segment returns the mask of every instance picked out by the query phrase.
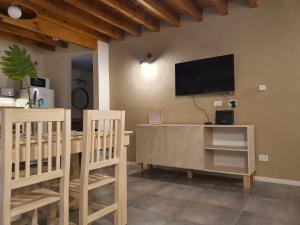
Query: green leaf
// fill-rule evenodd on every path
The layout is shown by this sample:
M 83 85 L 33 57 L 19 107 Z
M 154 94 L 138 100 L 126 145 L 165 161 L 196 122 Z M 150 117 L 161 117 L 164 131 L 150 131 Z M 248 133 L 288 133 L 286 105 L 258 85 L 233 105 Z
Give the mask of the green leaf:
M 37 77 L 37 73 L 36 66 L 33 62 L 31 58 L 30 54 L 27 53 L 26 49 L 21 49 L 19 46 L 15 45 L 11 45 L 10 47 L 9 45 L 9 50 L 4 50 L 4 54 L 1 58 L 0 63 L 2 72 L 8 77 L 13 80 L 24 80 L 28 76 L 32 78 L 36 78 Z

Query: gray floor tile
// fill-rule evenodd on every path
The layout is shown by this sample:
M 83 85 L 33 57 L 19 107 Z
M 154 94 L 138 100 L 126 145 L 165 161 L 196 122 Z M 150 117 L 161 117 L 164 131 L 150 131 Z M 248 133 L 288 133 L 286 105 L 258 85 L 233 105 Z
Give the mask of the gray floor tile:
M 187 185 L 177 184 L 172 184 L 157 192 L 157 194 L 165 197 L 169 197 L 186 200 L 195 201 L 195 199 L 201 198 L 199 197 L 208 190 L 208 188 L 200 187 L 196 187 Z
M 92 199 L 97 203 L 101 204 L 106 205 L 112 204 L 114 200 L 114 189 L 113 185 L 107 185 L 100 188 L 95 189 L 88 194 L 90 194 L 92 195 Z
M 216 185 L 216 183 L 220 181 L 220 179 L 219 177 L 203 175 L 195 174 L 192 179 L 186 178 L 188 177 L 184 177 L 177 182 L 176 183 L 187 185 L 195 186 L 200 187 L 206 188 L 210 188 Z
M 92 223 L 92 225 L 114 225 L 114 223 L 113 216 L 111 215 L 109 215 L 105 217 L 97 220 Z
M 165 225 L 205 225 L 203 224 L 196 223 L 180 220 L 173 220 L 168 223 Z
M 165 216 L 158 214 L 153 213 L 142 210 L 136 208 L 130 207 L 128 210 L 128 225 L 165 225 L 170 219 L 170 217 Z
M 107 219 L 101 219 L 101 220 L 93 222 L 92 225 L 113 225 L 115 224 L 111 221 Z
M 137 163 L 128 163 L 127 168 L 127 174 L 130 175 L 134 174 L 138 172 L 138 168 Z
M 248 192 L 244 192 L 241 178 L 224 178 L 202 174 L 195 174 L 192 180 L 186 178 L 186 174 L 182 172 L 165 170 L 158 168 L 146 171 L 142 174 L 136 173 L 136 165 L 132 164 L 128 166 L 128 172 L 133 175 L 128 176 L 128 225 L 300 225 L 300 187 L 296 187 L 269 183 L 257 182 L 255 187 Z M 113 185 L 109 185 L 92 191 L 93 200 L 101 204 L 111 203 L 113 200 Z M 112 214 L 105 218 L 94 222 L 93 225 L 113 225 Z M 39 216 L 39 225 L 46 225 L 46 215 L 44 211 L 40 209 Z M 78 210 L 70 212 L 70 221 L 78 222 Z M 113 170 L 107 169 L 105 173 L 110 174 Z M 244 211 L 240 210 L 244 207 Z
M 168 216 L 172 216 L 178 212 L 184 210 L 187 206 L 191 204 L 191 202 L 190 201 L 177 199 L 159 196 L 160 195 L 154 195 L 148 198 L 147 198 L 140 202 L 136 205 L 134 207 L 151 212 L 152 212 Z
M 249 200 L 251 196 L 251 194 L 243 192 L 229 190 L 218 188 L 213 188 L 199 197 L 194 199 L 196 200 L 194 201 L 198 201 L 211 204 L 213 205 L 226 207 L 238 210 L 243 210 L 246 204 Z
M 134 205 L 146 198 L 149 197 L 149 194 L 138 194 L 130 192 L 128 194 L 128 205 L 129 207 Z
M 93 222 L 91 225 L 114 225 L 113 222 L 113 217 L 112 215 L 108 215 L 104 217 Z M 70 221 L 76 224 L 79 224 L 78 220 L 79 220 L 78 214 L 78 210 L 75 210 L 70 212 Z M 39 225 L 46 225 L 46 223 L 42 224 L 39 223 Z
M 149 169 L 144 171 L 143 173 L 139 173 L 133 174 L 133 176 L 150 179 L 159 181 L 172 182 L 176 182 L 186 176 L 186 173 L 178 171 L 176 171 L 166 170 L 158 168 L 153 168 L 155 169 L 149 170 Z
M 253 213 L 245 212 L 241 215 L 241 216 L 236 225 L 299 225 L 300 223 L 300 221 L 297 223 L 280 219 L 275 218 L 271 218 L 262 216 L 259 216 Z
M 277 184 L 262 182 L 256 182 L 255 189 L 255 194 L 259 196 L 267 197 L 272 198 L 286 200 L 284 201 L 289 201 L 300 202 L 300 187 L 291 186 L 287 185 Z
M 231 191 L 245 192 L 244 188 L 243 187 L 243 180 L 239 178 L 240 179 L 234 178 L 221 178 L 221 179 L 214 187 L 214 188 L 218 188 L 226 190 Z M 252 193 L 254 191 L 253 187 L 250 191 L 246 191 Z
M 131 184 L 128 187 L 128 192 L 130 192 L 136 194 L 152 194 L 160 190 L 169 185 L 171 184 L 167 182 L 166 182 L 148 179 L 142 178 L 136 178 L 136 180 L 129 183 Z
M 293 222 L 299 222 L 300 220 L 300 204 L 292 202 L 286 201 L 270 198 L 262 197 L 258 196 L 254 196 L 249 202 L 246 207 L 245 211 L 255 213 L 255 214 L 273 218 L 276 218 L 286 220 Z
M 214 225 L 234 225 L 238 218 L 240 214 L 240 212 L 239 211 L 223 207 L 216 206 L 204 203 L 195 203 L 184 210 L 176 216 L 174 218 L 192 222 L 201 224 Z
M 128 176 L 127 181 L 128 185 L 129 185 L 133 182 L 137 182 L 141 181 L 141 177 L 133 176 Z

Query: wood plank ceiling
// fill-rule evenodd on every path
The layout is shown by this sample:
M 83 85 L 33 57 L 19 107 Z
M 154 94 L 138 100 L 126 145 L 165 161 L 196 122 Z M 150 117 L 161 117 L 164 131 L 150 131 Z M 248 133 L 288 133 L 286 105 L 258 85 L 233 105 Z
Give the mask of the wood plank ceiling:
M 141 29 L 158 32 L 162 21 L 171 26 L 177 27 L 180 26 L 180 17 L 183 15 L 187 16 L 196 21 L 203 21 L 203 11 L 207 8 L 214 7 L 217 13 L 224 16 L 228 14 L 228 4 L 230 4 L 230 0 L 0 0 L 0 38 L 28 45 L 35 46 L 53 51 L 57 47 L 65 48 L 71 43 L 91 49 L 96 49 L 98 40 L 108 43 L 112 40 L 124 40 L 126 35 L 141 36 Z M 11 4 L 20 7 L 22 11 L 22 17 L 19 19 L 14 19 L 8 16 L 7 9 Z M 245 7 L 254 8 L 258 6 L 257 0 L 239 0 L 244 3 Z

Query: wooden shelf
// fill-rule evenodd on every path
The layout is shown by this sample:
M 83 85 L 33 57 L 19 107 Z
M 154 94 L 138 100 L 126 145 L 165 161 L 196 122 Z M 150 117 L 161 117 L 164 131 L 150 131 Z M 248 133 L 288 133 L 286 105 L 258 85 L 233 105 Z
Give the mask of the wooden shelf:
M 214 145 L 210 146 L 206 146 L 205 149 L 208 150 L 212 150 L 227 151 L 236 151 L 247 152 L 248 150 L 247 146 L 225 146 L 217 145 Z
M 209 167 L 205 168 L 206 171 L 213 172 L 223 173 L 227 174 L 244 175 L 248 175 L 248 168 L 237 167 L 225 166 L 214 165 L 214 166 Z
M 220 125 L 215 124 L 211 125 L 204 125 L 205 128 L 246 128 L 254 126 L 252 124 L 246 125 L 237 125 L 239 124 L 233 125 Z

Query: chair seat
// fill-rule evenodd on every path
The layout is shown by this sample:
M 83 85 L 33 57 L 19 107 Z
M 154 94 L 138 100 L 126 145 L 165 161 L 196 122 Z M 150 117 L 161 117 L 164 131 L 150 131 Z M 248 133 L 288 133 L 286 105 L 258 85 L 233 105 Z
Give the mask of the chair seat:
M 17 194 L 12 196 L 11 203 L 11 217 L 17 216 L 27 212 L 29 212 L 35 209 L 48 205 L 52 203 L 60 201 L 60 197 L 59 193 L 49 190 L 45 188 L 41 188 L 39 189 L 33 190 L 25 193 Z
M 99 174 L 91 174 L 93 175 L 89 175 L 89 181 L 88 190 L 90 190 L 106 185 L 111 183 L 116 182 L 116 178 L 110 176 Z M 77 193 L 81 192 L 80 191 L 80 178 L 75 178 L 70 181 L 70 192 Z M 78 197 L 79 197 L 79 195 L 75 195 Z

